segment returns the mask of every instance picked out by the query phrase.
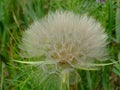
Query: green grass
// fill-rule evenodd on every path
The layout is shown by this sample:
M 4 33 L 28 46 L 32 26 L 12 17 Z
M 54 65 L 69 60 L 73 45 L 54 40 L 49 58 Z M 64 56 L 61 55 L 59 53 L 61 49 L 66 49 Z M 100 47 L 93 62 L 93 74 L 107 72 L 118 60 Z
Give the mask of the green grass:
M 60 83 L 56 76 L 52 76 L 52 74 L 49 74 L 52 78 L 42 78 L 42 76 L 46 77 L 44 73 L 38 73 L 43 71 L 39 70 L 36 70 L 36 67 L 33 67 L 29 65 L 16 63 L 12 61 L 13 59 L 18 60 L 22 60 L 19 56 L 19 50 L 18 46 L 22 37 L 23 33 L 33 21 L 41 18 L 45 16 L 50 11 L 54 11 L 59 9 L 72 11 L 75 13 L 83 14 L 86 13 L 90 16 L 92 16 L 98 20 L 106 30 L 107 33 L 109 37 L 108 42 L 109 40 L 109 46 L 108 44 L 109 49 L 110 59 L 112 59 L 112 62 L 120 60 L 120 1 L 118 0 L 108 0 L 104 3 L 98 3 L 94 0 L 0 0 L 0 72 L 0 90 L 53 90 L 58 90 L 60 89 L 59 84 Z M 90 71 L 78 70 L 80 76 L 79 79 L 80 79 L 78 84 L 79 90 L 120 90 L 120 63 L 116 63 L 116 64 L 108 66 L 102 67 L 100 70 L 96 71 Z M 43 79 L 43 81 L 40 86 L 38 81 L 42 81 L 42 79 Z M 4 68 L 4 64 L 6 64 L 5 66 Z

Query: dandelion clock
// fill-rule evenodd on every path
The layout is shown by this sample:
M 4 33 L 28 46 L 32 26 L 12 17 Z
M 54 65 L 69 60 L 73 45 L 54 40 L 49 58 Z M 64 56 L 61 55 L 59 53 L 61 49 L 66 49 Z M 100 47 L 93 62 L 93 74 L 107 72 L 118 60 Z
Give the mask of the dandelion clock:
M 79 80 L 79 74 L 77 73 L 77 69 L 87 69 L 85 70 L 92 69 L 97 69 L 97 67 L 93 65 L 97 62 L 105 61 L 108 55 L 106 44 L 107 45 L 106 39 L 107 41 L 107 36 L 105 32 L 104 33 L 104 28 L 100 25 L 101 24 L 91 17 L 86 16 L 88 15 L 81 15 L 72 13 L 74 12 L 64 11 L 57 11 L 53 13 L 48 13 L 48 15 L 41 19 L 37 21 L 36 21 L 31 25 L 29 27 L 25 32 L 22 38 L 22 42 L 19 46 L 21 50 L 20 55 L 22 57 L 28 59 L 32 59 L 32 62 L 27 62 L 34 64 L 32 65 L 37 67 L 39 75 L 36 77 L 40 77 L 38 81 L 39 84 L 42 85 L 42 83 L 46 80 L 45 88 L 49 87 L 53 84 L 52 80 L 56 82 L 56 87 L 57 85 L 59 90 L 71 90 L 71 85 L 75 86 L 76 84 Z M 74 88 L 73 90 L 77 90 L 77 86 L 72 88 Z M 46 89 L 44 90 L 48 90 L 50 89 Z M 54 79 L 49 79 L 52 78 Z

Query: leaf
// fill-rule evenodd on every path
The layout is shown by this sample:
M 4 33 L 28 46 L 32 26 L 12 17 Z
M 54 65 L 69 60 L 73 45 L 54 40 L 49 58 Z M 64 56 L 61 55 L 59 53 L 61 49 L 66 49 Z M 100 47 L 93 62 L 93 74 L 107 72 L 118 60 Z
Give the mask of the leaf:
M 109 90 L 108 86 L 107 75 L 107 69 L 105 67 L 103 74 L 103 87 L 104 89 L 102 90 Z
M 89 90 L 93 90 L 92 85 L 92 81 L 90 76 L 90 72 L 88 71 L 86 71 L 87 78 L 89 89 Z
M 118 54 L 118 60 L 120 60 L 120 51 Z
M 119 43 L 120 43 L 120 7 L 117 7 L 116 12 L 116 28 L 115 26 L 116 30 L 116 36 Z M 117 6 L 120 6 L 120 0 L 117 0 Z
M 120 70 L 116 69 L 115 67 L 113 70 L 113 72 L 119 76 L 120 78 Z

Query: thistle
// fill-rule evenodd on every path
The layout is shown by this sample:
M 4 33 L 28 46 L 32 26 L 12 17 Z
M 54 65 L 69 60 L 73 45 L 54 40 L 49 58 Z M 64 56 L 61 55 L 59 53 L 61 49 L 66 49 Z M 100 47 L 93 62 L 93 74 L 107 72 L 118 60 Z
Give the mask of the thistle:
M 44 72 L 45 72 L 59 75 L 61 79 L 61 84 L 60 86 L 61 90 L 63 89 L 65 83 L 67 87 L 67 89 L 69 89 L 69 85 L 68 83 L 72 84 L 76 84 L 78 76 L 76 69 L 96 69 L 96 68 L 93 64 L 98 61 L 104 61 L 108 55 L 106 44 L 107 45 L 106 39 L 107 41 L 107 36 L 104 31 L 104 28 L 100 25 L 101 24 L 91 17 L 89 17 L 86 15 L 81 16 L 72 12 L 67 12 L 57 11 L 54 13 L 48 13 L 48 15 L 42 19 L 38 21 L 35 21 L 25 32 L 23 36 L 22 41 L 20 45 L 21 53 L 20 52 L 21 57 L 26 58 L 33 58 L 33 59 L 37 58 L 37 59 L 41 57 L 41 56 L 45 56 L 43 60 L 40 59 L 37 63 L 33 63 L 41 66 L 38 68 Z M 77 77 L 73 80 L 69 79 L 74 76 Z

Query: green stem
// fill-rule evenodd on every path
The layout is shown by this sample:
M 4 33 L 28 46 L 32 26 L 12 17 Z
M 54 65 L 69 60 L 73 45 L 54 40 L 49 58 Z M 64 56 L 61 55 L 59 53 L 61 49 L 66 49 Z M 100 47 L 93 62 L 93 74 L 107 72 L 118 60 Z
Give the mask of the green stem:
M 3 79 L 4 75 L 3 68 L 4 70 L 4 65 L 3 64 L 5 63 L 2 63 L 1 68 L 1 90 L 3 89 Z
M 69 87 L 69 71 L 65 70 L 64 69 L 61 73 L 61 83 L 60 90 L 70 90 Z
M 61 83 L 60 90 L 78 90 L 78 75 L 76 71 L 74 70 L 63 70 L 61 73 Z
M 70 74 L 69 73 L 70 85 L 70 90 L 78 90 L 78 73 L 74 70 L 73 70 L 69 72 Z

